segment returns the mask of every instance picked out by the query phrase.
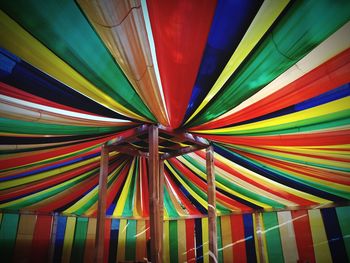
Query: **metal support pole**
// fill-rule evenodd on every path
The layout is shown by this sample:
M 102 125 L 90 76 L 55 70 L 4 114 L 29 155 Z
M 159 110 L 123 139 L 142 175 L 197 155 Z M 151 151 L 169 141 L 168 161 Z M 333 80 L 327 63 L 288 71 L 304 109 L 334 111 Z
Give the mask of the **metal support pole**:
M 208 216 L 209 238 L 209 262 L 217 262 L 218 255 L 217 240 L 217 229 L 216 216 L 217 218 L 216 211 L 216 193 L 215 182 L 214 161 L 214 157 L 213 146 L 208 146 L 206 153 L 206 165 L 207 173 L 208 195 Z
M 106 214 L 105 216 L 106 206 L 107 183 L 108 171 L 108 160 L 109 158 L 108 147 L 106 143 L 104 143 L 101 148 L 100 170 L 99 181 L 98 201 L 97 220 L 96 234 L 95 247 L 95 262 L 104 262 L 104 240 L 105 222 Z
M 154 263 L 158 263 L 162 262 L 162 234 L 163 222 L 160 222 L 160 188 L 164 186 L 160 186 L 160 167 L 158 149 L 159 148 L 158 127 L 152 124 L 149 128 L 149 160 L 148 158 L 149 166 L 149 188 L 150 222 L 151 248 L 151 261 Z

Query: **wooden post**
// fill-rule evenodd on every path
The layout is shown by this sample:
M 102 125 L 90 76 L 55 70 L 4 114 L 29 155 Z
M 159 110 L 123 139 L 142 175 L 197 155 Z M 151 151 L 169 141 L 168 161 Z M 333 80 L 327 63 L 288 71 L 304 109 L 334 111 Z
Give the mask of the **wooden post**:
M 98 201 L 97 220 L 96 232 L 95 247 L 95 262 L 104 262 L 104 240 L 105 222 L 106 214 L 105 216 L 106 206 L 107 183 L 108 171 L 108 160 L 109 158 L 108 147 L 106 143 L 104 143 L 101 148 L 100 170 L 99 181 Z
M 217 244 L 217 233 L 216 210 L 216 197 L 215 178 L 213 152 L 213 146 L 208 146 L 206 153 L 206 165 L 207 173 L 208 195 L 208 216 L 209 238 L 209 262 L 217 262 L 218 253 Z
M 160 173 L 159 159 L 158 148 L 159 144 L 158 131 L 158 127 L 152 124 L 149 128 L 149 157 L 148 161 L 149 165 L 149 193 L 150 219 L 151 253 L 151 262 L 156 263 L 162 262 L 162 253 L 161 255 L 162 247 L 162 242 L 161 229 L 163 224 L 160 221 L 160 203 L 159 205 L 160 188 L 159 171 Z

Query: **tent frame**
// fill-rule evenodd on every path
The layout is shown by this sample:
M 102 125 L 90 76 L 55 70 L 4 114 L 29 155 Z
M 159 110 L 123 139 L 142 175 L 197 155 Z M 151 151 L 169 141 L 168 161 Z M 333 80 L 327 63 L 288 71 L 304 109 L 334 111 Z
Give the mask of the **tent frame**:
M 160 125 L 143 125 L 126 132 L 118 137 L 110 143 L 103 143 L 101 150 L 98 201 L 97 222 L 97 227 L 95 243 L 95 262 L 103 262 L 104 258 L 104 251 L 106 208 L 107 188 L 108 166 L 109 152 L 116 151 L 134 156 L 148 157 L 149 190 L 150 226 L 150 238 L 151 256 L 152 262 L 156 263 L 163 262 L 162 257 L 163 229 L 164 213 L 163 200 L 164 178 L 164 160 L 189 153 L 199 150 L 206 149 L 206 163 L 208 191 L 208 219 L 209 241 L 209 262 L 217 262 L 218 250 L 217 250 L 216 197 L 214 162 L 214 152 L 213 147 L 207 140 L 189 133 L 176 131 Z M 168 136 L 175 145 L 171 148 L 164 147 L 160 148 L 159 139 L 161 134 Z M 139 147 L 135 146 L 141 137 L 147 139 L 148 147 Z

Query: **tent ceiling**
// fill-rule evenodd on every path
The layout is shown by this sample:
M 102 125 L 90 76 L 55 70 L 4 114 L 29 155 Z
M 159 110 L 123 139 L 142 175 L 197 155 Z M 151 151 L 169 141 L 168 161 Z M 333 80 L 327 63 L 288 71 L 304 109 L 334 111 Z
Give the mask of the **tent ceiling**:
M 91 216 L 96 214 L 100 149 L 102 143 L 116 144 L 119 138 L 146 124 L 157 123 L 166 131 L 180 131 L 205 138 L 214 143 L 217 187 L 217 209 L 219 214 L 239 213 L 260 210 L 292 209 L 348 203 L 350 195 L 350 2 L 346 0 L 332 1 L 259 1 L 253 0 L 215 1 L 142 1 L 81 0 L 70 1 L 4 0 L 0 4 L 0 209 L 63 213 Z M 170 218 L 203 216 L 207 214 L 205 151 L 196 152 L 165 160 L 165 183 L 164 194 L 165 216 Z M 147 161 L 145 157 L 127 155 L 113 150 L 110 155 L 107 202 L 107 215 L 119 217 L 148 217 Z M 168 132 L 162 132 L 161 147 L 167 152 L 191 145 L 191 141 L 170 139 Z M 145 141 L 141 138 L 126 142 L 126 146 L 142 152 L 148 151 Z

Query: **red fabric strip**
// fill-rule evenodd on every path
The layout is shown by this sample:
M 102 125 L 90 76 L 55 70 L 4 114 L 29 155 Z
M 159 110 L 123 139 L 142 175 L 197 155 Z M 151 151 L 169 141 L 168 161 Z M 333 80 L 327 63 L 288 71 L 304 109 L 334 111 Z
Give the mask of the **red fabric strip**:
M 196 79 L 202 56 L 206 43 L 216 5 L 216 0 L 191 1 L 185 0 L 180 0 L 176 1 L 147 1 L 147 3 L 155 46 L 159 69 L 167 107 L 169 115 L 171 127 L 176 128 L 180 126 L 186 111 L 190 98 L 192 89 Z

